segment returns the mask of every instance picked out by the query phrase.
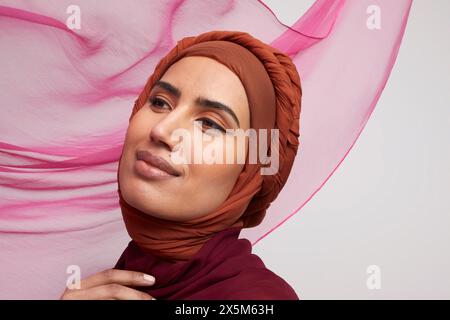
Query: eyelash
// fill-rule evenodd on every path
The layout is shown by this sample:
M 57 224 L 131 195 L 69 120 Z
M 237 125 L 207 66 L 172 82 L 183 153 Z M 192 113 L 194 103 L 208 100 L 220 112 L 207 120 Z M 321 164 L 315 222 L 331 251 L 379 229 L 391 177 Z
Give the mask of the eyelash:
M 220 130 L 221 132 L 225 133 L 226 131 L 223 127 L 219 125 L 215 122 L 214 121 L 207 118 L 203 118 L 199 119 L 202 120 L 202 123 L 209 123 L 211 128 Z M 162 109 L 161 107 L 156 106 L 156 103 L 162 103 L 168 105 L 167 102 L 162 99 L 155 97 L 151 97 L 149 100 L 151 106 L 155 106 Z

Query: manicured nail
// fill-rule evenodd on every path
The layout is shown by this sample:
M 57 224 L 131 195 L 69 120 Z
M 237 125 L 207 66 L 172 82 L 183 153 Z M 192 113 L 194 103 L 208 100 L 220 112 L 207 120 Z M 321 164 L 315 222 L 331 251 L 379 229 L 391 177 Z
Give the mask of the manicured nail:
M 144 274 L 143 278 L 145 278 L 143 279 L 151 284 L 154 284 L 155 282 L 155 278 L 152 276 L 146 274 Z

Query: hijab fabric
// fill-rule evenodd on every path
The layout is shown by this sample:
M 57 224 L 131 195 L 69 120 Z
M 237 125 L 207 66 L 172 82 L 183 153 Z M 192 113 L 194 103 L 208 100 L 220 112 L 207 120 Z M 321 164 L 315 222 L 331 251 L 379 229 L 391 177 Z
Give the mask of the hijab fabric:
M 128 270 L 150 274 L 155 277 L 155 283 L 151 286 L 135 286 L 134 289 L 147 293 L 156 299 L 171 300 L 298 300 L 300 295 L 282 278 L 266 267 L 260 257 L 252 253 L 252 245 L 248 239 L 238 239 L 241 227 L 234 227 L 225 229 L 215 234 L 187 261 L 170 262 L 142 250 L 134 241 L 130 241 L 127 247 L 118 260 L 114 268 L 121 270 Z

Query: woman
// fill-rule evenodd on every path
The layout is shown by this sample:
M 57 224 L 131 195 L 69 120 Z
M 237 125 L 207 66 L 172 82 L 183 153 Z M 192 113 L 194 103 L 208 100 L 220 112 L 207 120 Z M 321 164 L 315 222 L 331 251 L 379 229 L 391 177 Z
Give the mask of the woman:
M 127 230 L 132 239 L 114 268 L 82 280 L 81 289 L 64 291 L 63 299 L 298 299 L 297 294 L 289 284 L 267 268 L 259 257 L 251 252 L 251 243 L 245 239 L 238 239 L 240 230 L 258 225 L 262 220 L 267 209 L 283 187 L 289 175 L 298 147 L 301 90 L 298 72 L 288 56 L 244 32 L 213 31 L 182 39 L 158 64 L 136 102 L 132 112 L 119 165 L 118 178 L 120 203 Z M 249 160 L 251 138 L 245 137 L 245 163 L 240 163 L 235 157 L 232 163 L 174 163 L 171 159 L 177 152 L 195 157 L 195 148 L 180 150 L 181 141 L 201 132 L 208 136 L 205 148 L 222 148 L 224 152 L 234 151 L 235 156 L 240 145 L 236 136 L 222 144 L 227 130 L 258 130 L 278 129 L 278 139 L 258 137 L 258 148 L 267 144 L 270 150 L 264 156 L 277 156 L 278 168 L 274 173 L 261 175 L 261 171 L 268 162 Z M 181 139 L 173 139 L 173 132 L 182 128 L 189 134 Z

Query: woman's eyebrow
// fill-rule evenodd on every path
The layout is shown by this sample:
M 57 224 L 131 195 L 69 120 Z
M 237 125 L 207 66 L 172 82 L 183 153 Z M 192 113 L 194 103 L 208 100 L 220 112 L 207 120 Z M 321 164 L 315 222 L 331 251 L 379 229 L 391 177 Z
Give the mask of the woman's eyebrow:
M 224 111 L 231 115 L 239 127 L 240 127 L 240 124 L 238 119 L 236 115 L 233 110 L 229 107 L 220 102 L 212 100 L 200 96 L 198 97 L 197 97 L 195 101 L 197 105 L 202 106 L 206 108 L 213 108 Z
M 240 127 L 240 122 L 236 115 L 232 109 L 226 105 L 220 102 L 208 99 L 200 96 L 196 98 L 195 103 L 200 106 L 207 108 L 213 108 L 224 111 L 231 115 L 239 127 Z M 155 87 L 159 87 L 164 90 L 168 92 L 178 99 L 181 95 L 181 90 L 170 83 L 160 80 L 154 84 Z
M 164 90 L 168 92 L 177 98 L 177 99 L 180 98 L 181 94 L 181 90 L 177 88 L 171 84 L 167 82 L 159 80 L 154 85 L 154 87 L 159 87 Z

